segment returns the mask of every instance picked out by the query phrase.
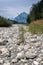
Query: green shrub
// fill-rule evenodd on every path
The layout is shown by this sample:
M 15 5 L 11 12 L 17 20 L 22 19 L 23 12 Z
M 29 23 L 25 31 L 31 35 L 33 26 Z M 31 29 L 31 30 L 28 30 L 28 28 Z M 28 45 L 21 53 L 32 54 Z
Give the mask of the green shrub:
M 0 27 L 8 27 L 12 25 L 12 22 L 3 17 L 0 16 Z

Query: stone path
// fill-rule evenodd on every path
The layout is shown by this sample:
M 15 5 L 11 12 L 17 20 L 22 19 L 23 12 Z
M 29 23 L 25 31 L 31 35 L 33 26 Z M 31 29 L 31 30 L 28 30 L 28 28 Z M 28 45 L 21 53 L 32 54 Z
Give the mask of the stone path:
M 34 35 L 29 32 L 25 32 L 23 35 L 24 39 L 24 41 L 20 42 L 19 36 L 21 36 L 19 34 L 23 32 L 18 30 L 20 29 L 19 28 L 22 26 L 16 24 L 11 27 L 7 28 L 0 28 L 0 65 L 43 65 L 43 34 L 34 34 Z

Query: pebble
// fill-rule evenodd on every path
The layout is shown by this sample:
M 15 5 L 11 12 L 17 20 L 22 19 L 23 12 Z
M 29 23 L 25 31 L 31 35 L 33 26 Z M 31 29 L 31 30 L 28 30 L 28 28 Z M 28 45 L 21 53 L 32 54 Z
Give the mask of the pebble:
M 17 58 L 20 59 L 24 58 L 24 51 L 21 51 L 21 52 L 17 54 Z

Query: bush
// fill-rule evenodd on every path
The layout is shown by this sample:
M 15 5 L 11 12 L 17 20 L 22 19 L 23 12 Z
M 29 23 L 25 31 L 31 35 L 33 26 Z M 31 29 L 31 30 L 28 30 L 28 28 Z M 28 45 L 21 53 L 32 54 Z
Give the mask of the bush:
M 8 27 L 12 25 L 12 22 L 3 17 L 0 16 L 0 27 Z

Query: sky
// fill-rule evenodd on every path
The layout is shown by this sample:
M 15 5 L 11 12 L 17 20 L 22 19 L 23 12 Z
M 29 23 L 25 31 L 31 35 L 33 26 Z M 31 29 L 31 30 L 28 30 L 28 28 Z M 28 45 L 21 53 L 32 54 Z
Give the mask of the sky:
M 36 3 L 41 0 L 0 0 L 0 16 L 3 16 L 7 18 L 14 18 L 19 14 L 23 12 L 29 13 L 31 9 L 33 3 L 34 4 Z

